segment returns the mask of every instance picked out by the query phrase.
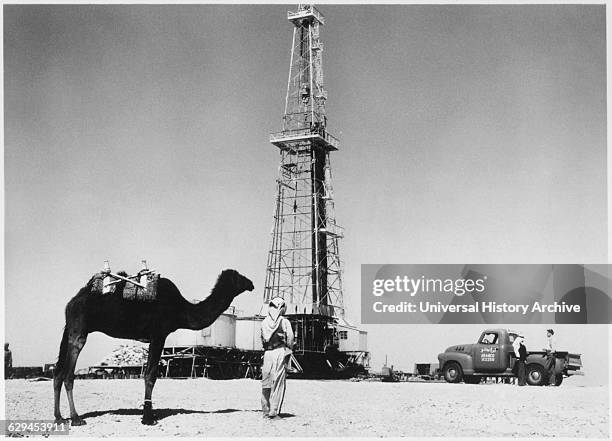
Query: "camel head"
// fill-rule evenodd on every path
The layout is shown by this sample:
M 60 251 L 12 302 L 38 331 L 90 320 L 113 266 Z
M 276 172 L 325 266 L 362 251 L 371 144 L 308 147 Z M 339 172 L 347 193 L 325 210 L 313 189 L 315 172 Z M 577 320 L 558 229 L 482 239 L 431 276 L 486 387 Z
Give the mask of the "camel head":
M 225 291 L 235 297 L 245 291 L 254 291 L 254 286 L 251 280 L 242 275 L 238 272 L 232 269 L 226 269 L 221 272 L 217 281 L 217 286 L 223 287 Z

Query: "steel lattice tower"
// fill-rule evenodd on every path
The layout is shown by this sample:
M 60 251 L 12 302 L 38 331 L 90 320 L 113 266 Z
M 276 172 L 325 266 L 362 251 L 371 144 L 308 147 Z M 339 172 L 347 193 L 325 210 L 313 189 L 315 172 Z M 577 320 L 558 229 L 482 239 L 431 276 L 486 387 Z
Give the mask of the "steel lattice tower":
M 288 12 L 287 17 L 293 25 L 293 40 L 282 131 L 270 134 L 270 142 L 280 149 L 280 163 L 277 181 L 277 194 L 271 245 L 268 257 L 264 296 L 264 304 L 277 295 L 284 298 L 287 303 L 287 314 L 308 314 L 339 318 L 344 316 L 341 269 L 338 242 L 343 235 L 342 229 L 335 222 L 333 193 L 331 183 L 330 152 L 338 150 L 339 141 L 328 132 L 325 105 L 327 94 L 324 88 L 322 58 L 323 45 L 319 38 L 319 29 L 324 23 L 324 17 L 314 6 L 301 4 L 296 12 Z

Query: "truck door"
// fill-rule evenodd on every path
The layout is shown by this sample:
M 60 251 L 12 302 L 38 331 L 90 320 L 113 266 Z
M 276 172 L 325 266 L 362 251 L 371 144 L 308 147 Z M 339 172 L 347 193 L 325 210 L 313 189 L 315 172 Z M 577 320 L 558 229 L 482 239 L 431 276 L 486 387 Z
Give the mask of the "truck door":
M 501 372 L 506 369 L 503 365 L 503 357 L 500 348 L 500 339 L 501 337 L 497 331 L 485 331 L 482 334 L 477 344 L 473 345 L 473 359 L 474 367 L 476 372 Z

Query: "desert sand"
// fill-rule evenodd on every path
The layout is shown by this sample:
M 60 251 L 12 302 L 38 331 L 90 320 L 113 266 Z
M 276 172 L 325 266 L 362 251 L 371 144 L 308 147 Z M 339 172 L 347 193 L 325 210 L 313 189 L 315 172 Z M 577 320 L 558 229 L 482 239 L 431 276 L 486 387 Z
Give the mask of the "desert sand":
M 289 380 L 281 420 L 264 420 L 259 410 L 260 382 L 253 380 L 159 379 L 153 395 L 153 403 L 159 418 L 157 426 L 144 426 L 140 423 L 141 403 L 144 388 L 142 380 L 76 380 L 75 385 L 76 408 L 86 420 L 87 425 L 71 428 L 71 435 L 104 437 L 121 436 L 239 436 L 243 437 L 294 436 L 378 436 L 567 437 L 609 437 L 608 386 L 580 387 L 568 380 L 560 387 L 521 387 L 499 384 L 393 383 L 336 381 Z M 24 380 L 5 381 L 7 419 L 53 419 L 52 382 L 32 382 Z M 62 392 L 63 416 L 68 416 L 66 395 Z

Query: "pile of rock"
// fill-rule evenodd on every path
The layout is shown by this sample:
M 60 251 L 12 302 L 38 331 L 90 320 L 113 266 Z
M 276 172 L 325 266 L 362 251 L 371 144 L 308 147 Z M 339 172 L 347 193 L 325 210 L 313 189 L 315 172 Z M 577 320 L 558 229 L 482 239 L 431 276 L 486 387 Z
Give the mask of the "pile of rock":
M 100 365 L 115 366 L 137 366 L 141 365 L 147 361 L 148 351 L 147 347 L 138 346 L 122 345 L 110 354 L 103 359 L 100 363 Z

